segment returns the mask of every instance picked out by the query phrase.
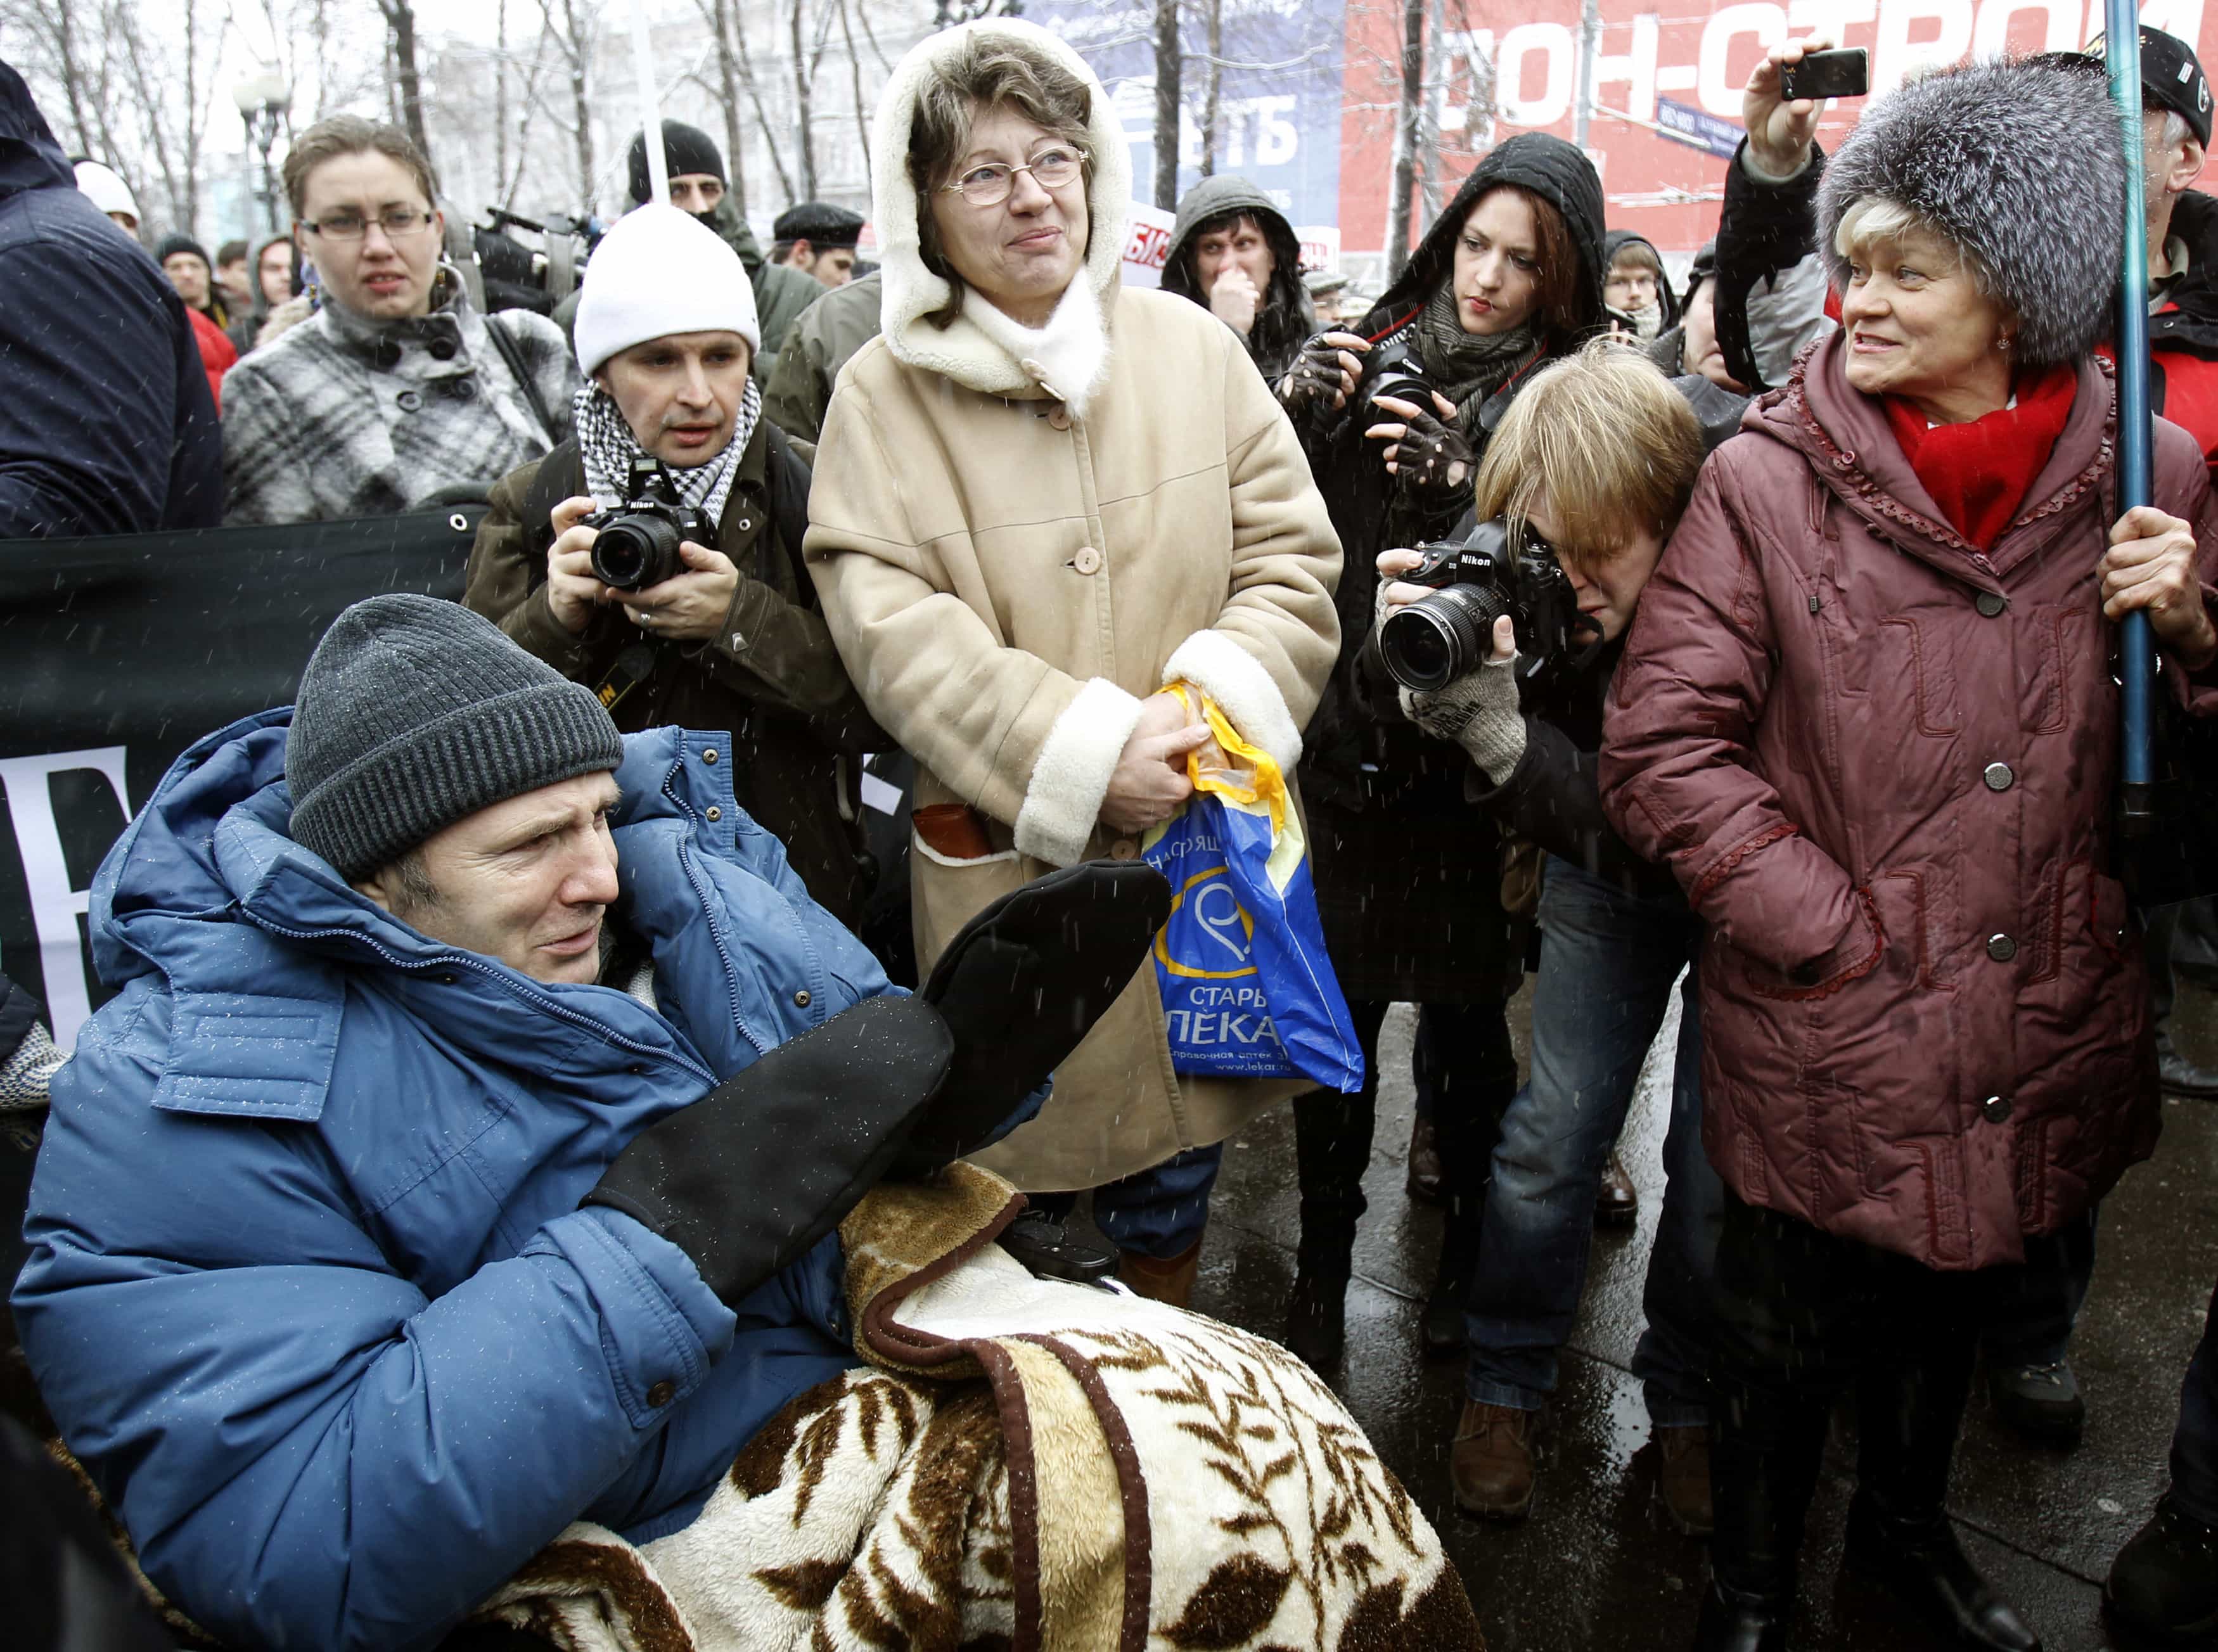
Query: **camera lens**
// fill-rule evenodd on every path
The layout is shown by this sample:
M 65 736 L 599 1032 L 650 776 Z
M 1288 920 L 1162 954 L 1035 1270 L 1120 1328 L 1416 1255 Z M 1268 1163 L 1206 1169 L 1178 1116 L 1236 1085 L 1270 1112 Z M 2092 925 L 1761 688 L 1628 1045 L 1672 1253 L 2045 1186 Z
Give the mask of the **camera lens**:
M 1494 622 L 1509 609 L 1500 594 L 1489 586 L 1460 584 L 1441 590 L 1389 616 L 1380 628 L 1379 640 L 1384 663 L 1397 682 L 1416 692 L 1435 692 L 1484 660 Z
M 659 584 L 678 571 L 679 535 L 674 525 L 658 516 L 642 511 L 617 516 L 599 530 L 590 552 L 594 577 L 616 590 L 636 590 Z

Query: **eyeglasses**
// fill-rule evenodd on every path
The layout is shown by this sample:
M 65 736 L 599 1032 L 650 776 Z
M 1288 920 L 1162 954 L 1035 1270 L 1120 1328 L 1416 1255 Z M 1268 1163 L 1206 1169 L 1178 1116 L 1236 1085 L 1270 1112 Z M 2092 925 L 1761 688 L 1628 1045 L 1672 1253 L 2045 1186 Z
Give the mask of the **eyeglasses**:
M 302 220 L 302 227 L 326 239 L 345 241 L 362 239 L 366 234 L 369 221 L 356 213 L 336 213 L 319 220 Z M 375 221 L 389 239 L 396 240 L 419 232 L 431 222 L 431 214 L 416 208 L 393 207 L 382 212 Z
M 1071 147 L 1054 147 L 1039 151 L 1026 165 L 1013 166 L 1001 163 L 987 163 L 970 169 L 959 178 L 942 187 L 946 192 L 958 192 L 972 205 L 981 207 L 996 206 L 1007 199 L 1013 190 L 1015 174 L 1027 171 L 1044 189 L 1052 191 L 1068 186 L 1080 176 L 1086 161 L 1083 152 Z

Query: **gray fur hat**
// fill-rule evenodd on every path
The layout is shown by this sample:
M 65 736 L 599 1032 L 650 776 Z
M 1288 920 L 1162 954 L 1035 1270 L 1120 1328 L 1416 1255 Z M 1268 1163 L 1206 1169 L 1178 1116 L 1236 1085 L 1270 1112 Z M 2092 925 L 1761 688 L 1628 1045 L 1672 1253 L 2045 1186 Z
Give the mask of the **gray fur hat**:
M 1821 251 L 1836 286 L 1845 291 L 1849 270 L 1835 244 L 1842 220 L 1858 201 L 1877 195 L 1909 208 L 1944 234 L 1985 270 L 1988 290 L 2020 319 L 2013 359 L 2036 368 L 2086 355 L 2111 330 L 2122 253 L 2124 163 L 2121 127 L 2103 77 L 2035 61 L 1977 62 L 1908 83 L 1873 105 L 1825 168 L 1817 201 Z

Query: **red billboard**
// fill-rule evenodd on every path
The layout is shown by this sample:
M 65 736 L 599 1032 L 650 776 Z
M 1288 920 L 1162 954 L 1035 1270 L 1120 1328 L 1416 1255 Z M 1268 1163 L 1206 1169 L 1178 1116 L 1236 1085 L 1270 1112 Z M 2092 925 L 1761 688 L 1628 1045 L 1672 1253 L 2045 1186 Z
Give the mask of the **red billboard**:
M 2010 53 L 2076 48 L 2102 32 L 2102 0 L 1750 0 L 1673 15 L 1643 8 L 1639 0 L 1602 0 L 1586 143 L 1601 172 L 1611 226 L 1636 230 L 1667 252 L 1691 252 L 1714 232 L 1725 164 L 1714 152 L 1719 122 L 1739 125 L 1742 86 L 1769 44 L 1825 34 L 1837 45 L 1869 49 L 1873 95 L 1880 95 L 1925 65 Z M 1443 200 L 1489 145 L 1516 132 L 1540 129 L 1572 139 L 1580 97 L 1580 0 L 1440 0 L 1427 35 L 1428 124 L 1440 136 L 1422 155 L 1438 167 Z M 1384 246 L 1391 189 L 1393 131 L 1400 100 L 1400 0 L 1347 0 L 1339 215 L 1343 245 L 1353 251 Z M 2161 0 L 2141 9 L 2142 22 L 2190 40 L 2207 63 L 2218 41 L 2203 37 L 2203 0 Z M 1853 124 L 1863 101 L 1852 99 L 1829 108 L 1819 139 L 1831 150 Z M 1412 213 L 1421 233 L 1426 213 Z

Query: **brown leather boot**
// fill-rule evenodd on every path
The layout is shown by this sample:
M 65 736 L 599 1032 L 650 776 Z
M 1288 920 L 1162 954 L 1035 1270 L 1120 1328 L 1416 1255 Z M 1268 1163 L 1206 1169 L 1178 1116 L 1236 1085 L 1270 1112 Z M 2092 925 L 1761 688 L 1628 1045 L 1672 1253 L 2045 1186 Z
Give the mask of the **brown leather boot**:
M 1638 1192 L 1622 1162 L 1619 1151 L 1614 1146 L 1609 1154 L 1597 1192 L 1595 1219 L 1598 1227 L 1623 1228 L 1634 1226 L 1638 1215 Z
M 1536 1472 L 1534 1435 L 1543 1414 L 1466 1400 L 1453 1443 L 1450 1466 L 1454 1496 L 1459 1509 L 1483 1518 L 1503 1520 L 1522 1519 L 1529 1512 L 1535 1491 Z
M 1175 1258 L 1158 1259 L 1130 1251 L 1120 1251 L 1117 1271 L 1119 1281 L 1137 1295 L 1181 1309 L 1187 1309 L 1197 1277 L 1202 1241 L 1198 1240 L 1190 1248 Z
M 1659 1488 L 1667 1518 L 1682 1535 L 1698 1538 L 1708 1538 L 1714 1528 L 1710 1471 L 1710 1432 L 1707 1424 L 1652 1426 L 1651 1434 L 1659 1453 Z

